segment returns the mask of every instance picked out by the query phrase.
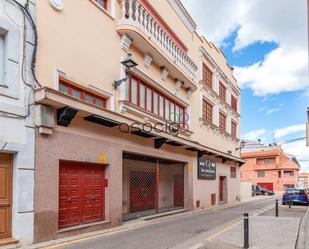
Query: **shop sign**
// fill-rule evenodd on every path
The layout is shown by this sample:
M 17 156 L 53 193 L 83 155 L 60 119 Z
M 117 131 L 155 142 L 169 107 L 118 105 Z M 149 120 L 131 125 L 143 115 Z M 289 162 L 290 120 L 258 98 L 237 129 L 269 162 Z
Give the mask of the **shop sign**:
M 212 180 L 216 179 L 216 163 L 215 161 L 207 160 L 202 158 L 198 158 L 198 179 L 203 179 Z

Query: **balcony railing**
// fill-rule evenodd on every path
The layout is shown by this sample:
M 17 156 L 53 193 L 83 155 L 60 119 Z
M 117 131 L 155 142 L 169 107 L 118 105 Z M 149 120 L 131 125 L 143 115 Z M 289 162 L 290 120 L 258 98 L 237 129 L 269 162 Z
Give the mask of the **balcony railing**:
M 186 53 L 168 33 L 162 26 L 142 4 L 139 0 L 120 0 L 122 8 L 122 14 L 121 18 L 118 23 L 120 25 L 130 25 L 134 26 L 138 28 L 148 37 L 162 50 L 170 57 L 176 65 L 180 67 L 185 74 L 192 80 L 196 77 L 197 66 L 189 57 Z

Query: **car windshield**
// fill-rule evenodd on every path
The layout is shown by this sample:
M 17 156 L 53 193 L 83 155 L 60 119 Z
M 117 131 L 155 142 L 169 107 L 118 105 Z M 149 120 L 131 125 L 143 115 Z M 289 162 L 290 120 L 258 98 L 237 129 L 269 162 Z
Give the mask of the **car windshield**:
M 285 193 L 290 194 L 305 194 L 305 191 L 301 189 L 289 189 L 285 191 L 287 192 Z

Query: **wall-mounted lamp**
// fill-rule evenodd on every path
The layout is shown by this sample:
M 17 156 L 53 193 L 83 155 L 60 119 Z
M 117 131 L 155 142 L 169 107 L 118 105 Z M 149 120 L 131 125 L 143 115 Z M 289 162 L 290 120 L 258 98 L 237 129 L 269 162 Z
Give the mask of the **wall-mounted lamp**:
M 124 60 L 120 62 L 125 68 L 126 77 L 122 79 L 116 81 L 116 79 L 113 83 L 113 86 L 115 89 L 123 82 L 130 78 L 132 75 L 131 69 L 136 67 L 138 65 L 135 61 L 132 56 L 132 54 L 127 54 L 127 56 Z

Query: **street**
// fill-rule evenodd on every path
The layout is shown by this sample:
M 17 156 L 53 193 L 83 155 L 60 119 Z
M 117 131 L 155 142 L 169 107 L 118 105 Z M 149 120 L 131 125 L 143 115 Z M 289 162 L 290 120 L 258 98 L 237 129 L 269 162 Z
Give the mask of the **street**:
M 241 204 L 233 207 L 229 207 L 213 211 L 190 214 L 180 217 L 169 219 L 160 223 L 153 224 L 144 227 L 122 232 L 118 232 L 112 235 L 105 235 L 87 240 L 79 241 L 74 241 L 64 246 L 52 246 L 52 248 L 73 249 L 110 249 L 114 248 L 121 249 L 150 249 L 171 248 L 199 236 L 202 234 L 206 236 L 210 236 L 214 233 L 216 233 L 227 224 L 242 218 L 244 212 L 254 213 L 274 203 L 274 198 L 269 199 L 253 201 Z

